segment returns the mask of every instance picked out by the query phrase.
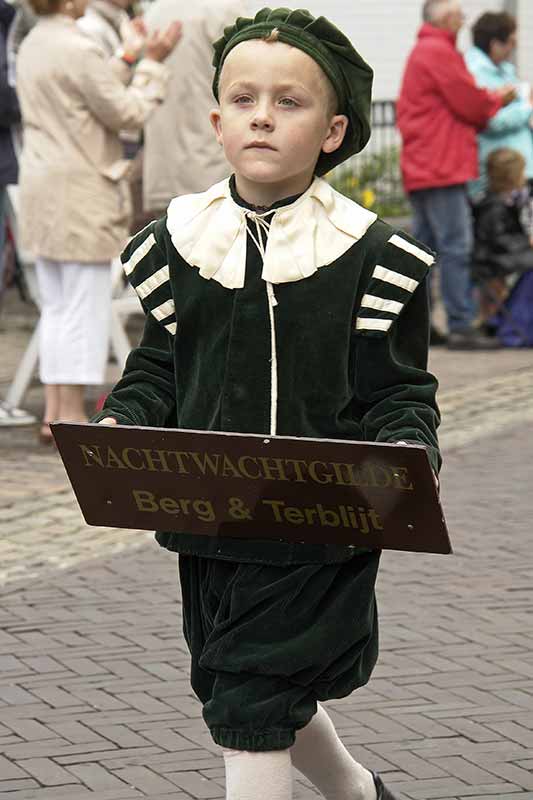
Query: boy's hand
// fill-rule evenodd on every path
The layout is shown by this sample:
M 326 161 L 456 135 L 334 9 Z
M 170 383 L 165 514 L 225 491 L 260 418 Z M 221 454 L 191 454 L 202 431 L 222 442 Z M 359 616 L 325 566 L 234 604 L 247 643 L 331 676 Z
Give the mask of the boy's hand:
M 164 61 L 181 39 L 182 35 L 182 23 L 179 21 L 173 21 L 162 34 L 159 30 L 156 30 L 147 38 L 145 48 L 145 57 L 158 62 Z
M 107 417 L 97 423 L 99 424 L 114 425 L 118 424 L 117 423 L 116 419 L 111 417 Z
M 438 491 L 440 490 L 440 482 L 437 474 L 432 468 L 432 473 L 435 485 Z M 405 441 L 401 440 L 395 443 L 401 445 L 405 445 L 409 444 Z

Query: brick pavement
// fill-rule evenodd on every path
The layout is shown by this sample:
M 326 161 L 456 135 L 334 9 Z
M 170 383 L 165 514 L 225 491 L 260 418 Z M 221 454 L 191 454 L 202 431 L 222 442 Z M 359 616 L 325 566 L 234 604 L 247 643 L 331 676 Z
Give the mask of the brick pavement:
M 51 800 L 57 798 L 99 800 L 223 798 L 223 764 L 202 723 L 200 708 L 188 685 L 188 654 L 180 631 L 175 559 L 157 547 L 149 535 L 85 527 L 55 454 L 36 447 L 32 427 L 0 433 L 0 800 Z M 533 440 L 523 435 L 533 415 L 530 374 L 532 351 L 471 355 L 434 351 L 433 368 L 442 380 L 443 438 L 446 454 L 442 493 L 455 549 L 454 557 L 384 553 L 378 588 L 381 619 L 381 658 L 369 685 L 349 698 L 327 704 L 346 745 L 357 759 L 382 772 L 386 781 L 404 800 L 473 800 L 533 798 L 533 649 L 529 488 L 533 458 Z M 0 383 L 6 383 L 27 331 L 16 316 L 12 333 L 0 333 Z M 318 794 L 303 780 L 297 780 L 294 797 L 309 800 Z M 40 410 L 40 390 L 34 386 L 26 401 L 34 411 Z M 475 399 L 485 398 L 481 411 Z

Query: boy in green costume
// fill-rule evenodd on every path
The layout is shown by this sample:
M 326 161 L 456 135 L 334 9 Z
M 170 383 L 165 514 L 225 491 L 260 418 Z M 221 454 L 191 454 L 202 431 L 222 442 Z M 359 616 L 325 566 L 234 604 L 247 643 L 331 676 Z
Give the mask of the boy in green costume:
M 143 304 L 147 319 L 142 342 L 130 355 L 122 375 L 96 422 L 386 442 L 408 441 L 425 444 L 435 472 L 441 467 L 437 439 L 436 381 L 427 371 L 429 318 L 426 276 L 434 258 L 428 249 L 333 190 L 320 176 L 363 148 L 369 139 L 372 72 L 345 36 L 328 21 L 300 11 L 262 9 L 254 19 L 239 18 L 215 45 L 214 93 L 219 103 L 210 120 L 235 174 L 202 194 L 174 198 L 166 215 L 136 235 L 123 253 L 124 269 Z M 374 589 L 380 552 L 349 547 L 157 532 L 160 545 L 179 554 L 185 637 L 191 652 L 191 681 L 214 741 L 223 747 L 229 800 L 289 800 L 293 764 L 330 800 L 391 800 L 393 796 L 378 776 L 358 764 L 343 746 L 320 700 L 344 697 L 368 681 L 377 658 L 378 629 Z

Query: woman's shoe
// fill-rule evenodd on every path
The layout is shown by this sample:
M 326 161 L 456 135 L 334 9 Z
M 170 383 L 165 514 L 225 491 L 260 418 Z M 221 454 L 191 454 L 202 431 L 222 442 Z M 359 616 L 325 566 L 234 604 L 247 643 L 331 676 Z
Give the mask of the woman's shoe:
M 398 800 L 398 798 L 389 790 L 384 785 L 381 779 L 377 773 L 372 772 L 372 774 L 377 794 L 377 800 Z
M 29 413 L 23 410 L 10 405 L 5 402 L 0 401 L 0 427 L 5 427 L 31 425 L 37 421 L 35 417 Z

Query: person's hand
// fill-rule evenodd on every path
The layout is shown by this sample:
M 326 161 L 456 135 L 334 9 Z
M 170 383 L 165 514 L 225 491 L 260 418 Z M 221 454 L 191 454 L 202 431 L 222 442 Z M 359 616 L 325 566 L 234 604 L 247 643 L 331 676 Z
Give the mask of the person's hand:
M 118 424 L 116 419 L 115 419 L 111 417 L 107 417 L 102 420 L 100 420 L 98 424 L 113 425 L 114 425 Z
M 500 96 L 502 100 L 502 105 L 505 106 L 515 100 L 518 96 L 518 91 L 516 87 L 517 86 L 509 85 L 499 87 L 495 90 L 496 94 Z
M 148 34 L 148 30 L 147 29 L 146 24 L 142 16 L 137 16 L 130 20 L 130 25 L 135 31 L 139 36 L 146 38 Z
M 159 30 L 156 30 L 147 38 L 145 46 L 145 57 L 158 62 L 164 61 L 181 39 L 182 35 L 182 23 L 179 21 L 173 21 L 162 34 Z
M 133 63 L 139 59 L 144 48 L 148 33 L 145 22 L 142 17 L 134 17 L 128 24 L 124 33 L 122 44 L 122 49 L 126 55 L 126 59 Z

